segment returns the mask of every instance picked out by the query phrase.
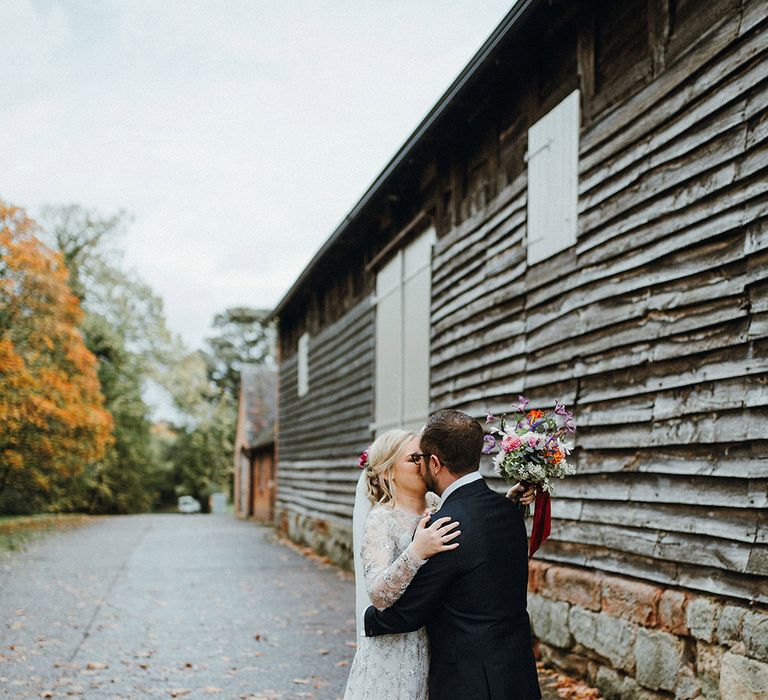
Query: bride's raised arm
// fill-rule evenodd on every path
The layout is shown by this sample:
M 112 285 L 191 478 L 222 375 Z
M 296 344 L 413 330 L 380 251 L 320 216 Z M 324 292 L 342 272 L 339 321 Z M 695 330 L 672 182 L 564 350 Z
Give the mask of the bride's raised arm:
M 395 546 L 389 520 L 393 516 L 383 508 L 375 508 L 369 514 L 366 522 L 361 549 L 361 556 L 366 585 L 371 602 L 377 609 L 382 610 L 393 604 L 403 593 L 420 567 L 427 560 L 418 558 L 413 553 L 413 543 L 396 558 L 392 560 Z
M 392 513 L 384 508 L 375 508 L 369 514 L 366 522 L 361 549 L 361 558 L 367 590 L 372 604 L 379 610 L 387 608 L 400 598 L 420 568 L 431 555 L 456 548 L 459 544 L 450 542 L 460 535 L 460 531 L 454 529 L 459 525 L 448 518 L 441 518 L 426 527 L 427 516 L 419 522 L 415 538 L 401 554 L 393 560 L 395 544 L 391 526 Z

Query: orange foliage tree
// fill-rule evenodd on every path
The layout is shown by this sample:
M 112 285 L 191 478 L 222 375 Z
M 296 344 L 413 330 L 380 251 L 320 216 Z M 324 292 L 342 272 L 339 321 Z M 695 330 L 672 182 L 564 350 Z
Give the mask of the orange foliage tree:
M 79 301 L 68 286 L 68 274 L 60 254 L 46 247 L 36 236 L 36 225 L 23 210 L 0 203 L 0 507 L 9 510 L 32 510 L 43 506 L 89 463 L 101 459 L 112 440 L 112 417 L 105 409 L 97 373 L 97 360 L 87 348 L 79 329 L 82 313 Z

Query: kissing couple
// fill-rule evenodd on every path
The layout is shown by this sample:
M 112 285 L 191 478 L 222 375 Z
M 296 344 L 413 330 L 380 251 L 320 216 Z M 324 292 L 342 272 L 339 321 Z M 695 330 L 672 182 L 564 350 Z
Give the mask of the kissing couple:
M 419 435 L 401 430 L 389 430 L 374 441 L 360 465 L 364 468 L 358 482 L 353 523 L 358 634 L 357 650 L 350 671 L 344 698 L 350 700 L 537 700 L 541 699 L 527 613 L 527 536 L 522 513 L 514 501 L 533 502 L 535 491 L 516 484 L 504 497 L 488 487 L 478 471 L 484 440 L 484 430 L 470 415 L 452 409 L 434 412 Z

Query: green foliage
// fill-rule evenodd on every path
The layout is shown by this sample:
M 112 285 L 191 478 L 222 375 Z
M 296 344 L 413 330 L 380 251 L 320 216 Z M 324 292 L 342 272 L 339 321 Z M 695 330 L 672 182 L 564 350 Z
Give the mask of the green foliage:
M 236 403 L 227 391 L 223 391 L 208 378 L 206 358 L 202 352 L 193 352 L 184 356 L 172 367 L 168 377 L 167 388 L 179 413 L 183 416 L 183 424 L 178 427 L 171 457 L 173 468 L 176 496 L 191 495 L 198 499 L 206 510 L 209 495 L 224 489 L 231 469 L 236 421 Z
M 215 491 L 229 490 L 228 482 L 231 475 L 237 415 L 237 405 L 241 370 L 246 363 L 271 362 L 274 342 L 274 327 L 266 323 L 269 311 L 244 307 L 231 307 L 213 317 L 213 328 L 219 332 L 207 340 L 208 351 L 187 354 L 176 363 L 165 384 L 185 422 L 179 429 L 172 457 L 174 468 L 177 495 L 193 495 L 207 508 L 208 496 Z
M 84 511 L 92 513 L 137 513 L 174 502 L 177 496 L 189 494 L 197 498 L 207 508 L 209 494 L 228 488 L 234 443 L 240 375 L 244 363 L 271 362 L 275 329 L 266 323 L 268 311 L 243 307 L 229 308 L 215 316 L 212 325 L 217 334 L 207 339 L 207 350 L 191 352 L 167 330 L 161 299 L 139 278 L 124 269 L 116 240 L 129 222 L 123 211 L 107 218 L 76 205 L 44 209 L 41 234 L 56 253 L 61 272 L 59 282 L 65 286 L 68 273 L 70 305 L 78 310 L 75 332 L 83 345 L 81 355 L 91 361 L 93 390 L 103 397 L 104 429 L 100 444 L 81 454 L 71 447 L 67 453 L 78 467 L 68 471 L 63 479 L 46 479 L 45 488 L 20 490 L 6 489 L 0 507 L 7 512 L 58 511 Z M 176 425 L 154 423 L 142 394 L 150 381 L 166 389 L 179 416 Z M 6 366 L 15 368 L 14 383 L 8 382 L 9 407 L 6 412 L 21 415 L 10 399 L 28 394 L 30 383 L 22 358 L 14 354 L 14 347 L 7 343 L 0 350 Z M 0 307 L 0 321 L 11 312 L 5 307 Z M 0 257 L 0 274 L 9 261 Z M 31 316 L 43 318 L 44 314 L 35 311 Z
M 125 513 L 147 511 L 158 501 L 161 492 L 167 492 L 168 466 L 153 453 L 150 411 L 142 396 L 142 391 L 150 376 L 172 357 L 170 334 L 167 330 L 161 301 L 144 282 L 121 268 L 121 252 L 114 247 L 114 238 L 124 230 L 127 220 L 122 212 L 110 217 L 102 217 L 77 205 L 49 207 L 42 214 L 48 237 L 61 253 L 70 273 L 70 278 L 86 312 L 81 328 L 88 347 L 99 361 L 98 375 L 107 408 L 114 420 L 114 444 L 102 459 L 87 464 L 82 473 L 54 498 L 55 508 L 62 510 L 82 510 L 95 513 Z
M 72 485 L 70 496 L 73 501 L 68 509 L 83 510 L 92 513 L 119 513 L 142 512 L 151 508 L 158 499 L 158 481 L 151 446 L 151 424 L 148 407 L 142 398 L 141 391 L 144 374 L 140 356 L 127 352 L 124 340 L 105 318 L 95 314 L 87 314 L 83 329 L 91 350 L 99 360 L 99 377 L 106 400 L 106 407 L 113 416 L 115 443 L 104 459 L 88 465 L 77 484 Z
M 209 349 L 205 356 L 208 368 L 208 376 L 222 392 L 226 392 L 231 398 L 238 399 L 240 372 L 245 364 L 257 364 L 272 360 L 275 333 L 274 326 L 267 323 L 268 310 L 245 307 L 231 307 L 214 316 L 213 327 L 218 330 L 217 335 L 205 339 Z

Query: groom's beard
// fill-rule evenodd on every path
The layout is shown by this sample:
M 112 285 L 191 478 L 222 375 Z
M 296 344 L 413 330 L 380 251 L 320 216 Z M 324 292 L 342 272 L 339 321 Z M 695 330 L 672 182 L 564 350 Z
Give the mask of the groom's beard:
M 428 466 L 425 466 L 425 469 L 422 475 L 422 478 L 429 492 L 430 491 L 436 493 L 440 495 L 437 484 L 433 476 L 430 472 Z

